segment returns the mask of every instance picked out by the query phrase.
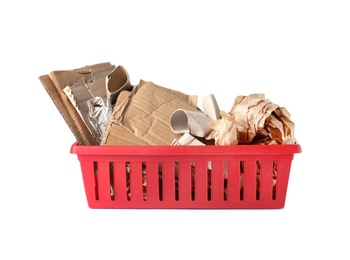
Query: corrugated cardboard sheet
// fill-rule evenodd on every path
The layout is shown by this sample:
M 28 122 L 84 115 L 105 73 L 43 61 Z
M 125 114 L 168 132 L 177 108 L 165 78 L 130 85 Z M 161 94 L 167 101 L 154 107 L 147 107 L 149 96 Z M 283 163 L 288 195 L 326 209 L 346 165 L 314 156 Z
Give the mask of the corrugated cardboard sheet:
M 132 92 L 127 93 L 123 92 L 119 97 L 105 134 L 103 139 L 101 145 L 109 145 L 122 144 L 127 137 L 128 144 L 131 140 L 136 142 L 137 145 L 171 145 L 174 139 L 178 139 L 182 136 L 171 131 L 170 122 L 171 116 L 174 111 L 180 108 L 193 111 L 198 111 L 197 105 L 197 96 L 192 96 L 157 85 L 151 82 L 142 81 L 134 88 Z M 135 135 L 138 138 L 130 138 Z
M 44 87 L 74 135 L 79 143 L 83 145 L 96 145 L 97 142 L 84 122 L 80 115 L 76 109 L 72 104 L 63 90 L 67 86 L 71 86 L 75 82 L 83 78 L 88 82 L 91 77 L 91 73 L 101 71 L 110 67 L 111 63 L 108 62 L 85 66 L 77 69 L 69 70 L 61 70 L 53 71 L 48 74 L 40 76 L 39 78 Z

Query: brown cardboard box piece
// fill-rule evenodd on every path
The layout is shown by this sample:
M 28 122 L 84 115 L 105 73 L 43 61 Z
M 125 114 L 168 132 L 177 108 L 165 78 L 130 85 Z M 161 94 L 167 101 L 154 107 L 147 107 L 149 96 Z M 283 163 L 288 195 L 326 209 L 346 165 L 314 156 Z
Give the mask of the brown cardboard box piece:
M 39 79 L 43 85 L 55 105 L 76 138 L 79 143 L 83 145 L 97 145 L 97 142 L 76 109 L 72 104 L 66 95 L 63 90 L 67 86 L 71 86 L 75 82 L 83 78 L 88 82 L 91 77 L 91 73 L 100 71 L 109 68 L 112 64 L 108 62 L 96 64 L 85 66 L 77 69 L 69 70 L 62 70 L 52 71 L 51 73 L 40 76 L 39 75 Z
M 130 141 L 142 140 L 143 144 L 139 145 L 170 145 L 175 140 L 182 136 L 174 133 L 170 127 L 170 119 L 173 112 L 179 108 L 194 111 L 199 111 L 197 107 L 197 96 L 192 96 L 157 85 L 152 82 L 148 82 L 141 80 L 139 84 L 129 93 L 122 92 L 119 97 L 103 139 L 101 145 L 123 145 L 123 141 L 128 141 L 124 145 L 130 145 Z M 138 137 L 129 139 L 131 134 Z

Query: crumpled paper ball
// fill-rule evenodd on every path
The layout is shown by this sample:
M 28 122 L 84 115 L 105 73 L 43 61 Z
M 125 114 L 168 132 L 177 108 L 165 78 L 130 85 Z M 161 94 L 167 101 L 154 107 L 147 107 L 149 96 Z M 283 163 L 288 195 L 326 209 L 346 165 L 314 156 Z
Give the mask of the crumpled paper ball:
M 241 144 L 291 144 L 295 143 L 294 132 L 294 124 L 290 118 L 290 114 L 285 107 L 281 107 L 265 98 L 265 94 L 252 94 L 248 96 L 237 96 L 229 113 L 221 112 L 222 118 L 212 122 L 210 125 L 213 130 L 207 135 L 206 139 L 213 139 L 214 137 L 216 145 Z

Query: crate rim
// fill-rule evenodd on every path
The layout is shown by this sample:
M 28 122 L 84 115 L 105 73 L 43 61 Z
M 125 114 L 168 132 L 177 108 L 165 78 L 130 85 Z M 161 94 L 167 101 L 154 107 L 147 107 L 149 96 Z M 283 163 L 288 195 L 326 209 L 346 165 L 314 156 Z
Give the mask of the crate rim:
M 215 154 L 224 155 L 245 155 L 274 154 L 293 154 L 303 152 L 299 143 L 292 144 L 284 144 L 262 145 L 237 145 L 215 146 L 212 145 L 208 146 L 101 146 L 81 145 L 77 142 L 74 142 L 71 146 L 70 153 L 80 155 L 151 155 L 155 156 L 164 155 L 211 155 Z

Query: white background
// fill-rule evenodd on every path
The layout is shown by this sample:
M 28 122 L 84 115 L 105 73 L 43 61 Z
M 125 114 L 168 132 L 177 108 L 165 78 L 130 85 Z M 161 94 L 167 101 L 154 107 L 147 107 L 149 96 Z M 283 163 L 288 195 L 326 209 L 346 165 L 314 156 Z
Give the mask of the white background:
M 0 259 L 236 259 L 350 259 L 349 244 L 349 186 L 349 97 L 346 92 L 350 83 L 350 7 L 348 1 L 297 1 L 87 1 L 4 1 L 0 8 L 1 131 L 0 206 Z M 222 110 L 229 110 L 236 96 L 263 92 L 269 100 L 288 109 L 296 126 L 296 138 L 304 150 L 293 159 L 285 209 L 278 210 L 91 210 L 87 205 L 77 156 L 69 153 L 75 139 L 37 78 L 54 70 L 75 68 L 107 61 L 124 66 L 128 71 L 133 85 L 141 79 L 191 94 L 214 94 Z

